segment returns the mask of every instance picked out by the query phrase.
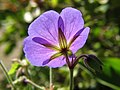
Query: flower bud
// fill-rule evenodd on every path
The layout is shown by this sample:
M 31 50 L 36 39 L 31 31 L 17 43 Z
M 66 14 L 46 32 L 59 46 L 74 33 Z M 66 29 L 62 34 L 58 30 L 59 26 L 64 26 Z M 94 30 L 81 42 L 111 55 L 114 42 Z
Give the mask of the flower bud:
M 94 73 L 99 72 L 101 72 L 103 63 L 94 55 L 90 54 L 87 56 L 88 57 L 84 59 L 84 63 L 87 68 Z

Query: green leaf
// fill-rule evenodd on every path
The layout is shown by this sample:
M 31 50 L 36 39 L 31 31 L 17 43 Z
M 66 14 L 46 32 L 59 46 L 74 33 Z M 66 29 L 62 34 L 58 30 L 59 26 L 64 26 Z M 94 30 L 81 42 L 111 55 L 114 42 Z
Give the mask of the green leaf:
M 107 85 L 106 83 L 110 83 L 109 84 L 111 87 L 112 88 L 114 89 L 115 88 L 111 86 L 114 86 L 120 88 L 120 78 L 119 80 L 120 76 L 120 58 L 113 57 L 109 58 L 103 59 L 104 66 L 103 67 L 103 72 L 102 73 L 98 73 L 97 76 L 97 77 L 103 81 L 107 82 L 105 83 L 103 83 L 99 82 L 104 85 L 104 84 Z
M 8 73 L 9 75 L 13 75 L 16 71 L 20 65 L 18 62 L 14 62 L 12 65 L 12 66 Z
M 103 71 L 105 75 L 111 76 L 112 72 L 111 70 L 115 70 L 113 71 L 118 72 L 116 73 L 120 75 L 120 59 L 115 57 L 111 57 L 113 58 L 109 58 L 103 59 L 104 67 L 103 66 Z

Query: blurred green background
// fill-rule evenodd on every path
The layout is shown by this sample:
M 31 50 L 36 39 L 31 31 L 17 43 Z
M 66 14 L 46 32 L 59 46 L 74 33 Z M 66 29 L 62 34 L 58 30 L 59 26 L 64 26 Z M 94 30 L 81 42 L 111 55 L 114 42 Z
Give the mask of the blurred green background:
M 74 86 L 74 90 L 120 90 L 120 5 L 119 0 L 0 0 L 0 59 L 2 59 L 5 64 L 5 65 L 9 71 L 9 73 L 13 80 L 15 80 L 19 79 L 23 75 L 29 78 L 33 81 L 40 85 L 42 85 L 46 87 L 49 87 L 49 68 L 47 67 L 35 67 L 29 64 L 28 62 L 26 66 L 20 63 L 25 61 L 27 60 L 22 60 L 25 58 L 22 49 L 23 44 L 23 40 L 27 35 L 27 29 L 30 23 L 41 14 L 46 11 L 52 9 L 60 13 L 62 9 L 66 7 L 73 7 L 79 10 L 83 13 L 83 17 L 85 21 L 85 26 L 89 26 L 91 29 L 87 42 L 83 48 L 79 50 L 78 55 L 83 54 L 93 54 L 100 58 L 104 64 L 103 66 L 103 70 L 101 73 L 97 73 L 95 76 L 84 66 L 82 62 L 78 62 L 80 63 L 76 66 L 74 73 L 74 82 L 75 82 Z M 53 69 L 53 80 L 55 88 L 55 90 L 68 90 L 69 78 L 69 72 L 66 66 L 63 67 L 55 69 Z M 9 86 L 8 88 L 8 83 L 6 79 L 3 75 L 3 73 L 0 68 L 0 90 L 10 90 Z M 38 90 L 38 89 L 22 81 L 19 82 L 15 85 L 21 90 Z M 11 61 L 14 59 L 14 62 Z M 16 59 L 20 59 L 20 61 L 18 60 Z

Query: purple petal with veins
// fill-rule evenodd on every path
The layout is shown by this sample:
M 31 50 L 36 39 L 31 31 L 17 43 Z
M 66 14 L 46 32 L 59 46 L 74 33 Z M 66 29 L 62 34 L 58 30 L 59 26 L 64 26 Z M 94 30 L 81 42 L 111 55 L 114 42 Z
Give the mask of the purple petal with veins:
M 64 23 L 62 17 L 61 19 L 61 15 L 58 20 L 58 30 L 59 28 L 63 31 L 61 32 L 64 32 Z
M 63 20 L 64 24 L 64 33 L 66 37 L 67 40 L 71 40 L 72 37 L 73 39 L 73 37 L 78 31 L 84 27 L 84 21 L 82 17 L 82 13 L 78 10 L 70 7 L 63 9 L 61 13 L 60 14 Z
M 37 43 L 41 44 L 42 45 L 50 45 L 50 43 L 46 40 L 42 38 L 38 37 L 34 37 L 32 40 Z
M 82 29 L 77 32 L 70 41 L 69 43 L 69 47 L 70 47 L 72 43 L 76 40 L 79 35 L 80 37 L 80 35 L 84 29 L 83 27 Z
M 83 47 L 86 42 L 86 41 L 88 37 L 89 31 L 90 33 L 90 29 L 91 28 L 88 27 L 84 28 L 84 29 L 80 34 L 74 41 L 74 43 L 73 41 L 70 47 L 70 50 L 74 53 L 76 53 L 79 49 Z

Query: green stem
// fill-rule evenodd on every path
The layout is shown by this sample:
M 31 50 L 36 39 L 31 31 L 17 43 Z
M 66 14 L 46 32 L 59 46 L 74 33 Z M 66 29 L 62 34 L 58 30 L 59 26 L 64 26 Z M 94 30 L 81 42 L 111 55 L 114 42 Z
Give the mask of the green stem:
M 70 71 L 70 90 L 73 90 L 73 86 L 74 82 L 73 77 L 73 69 L 69 69 Z
M 49 70 L 50 75 L 49 79 L 50 77 L 50 88 L 52 85 L 52 68 L 50 66 L 50 72 Z
M 6 76 L 8 81 L 10 84 L 12 88 L 12 90 L 15 90 L 15 87 L 13 83 L 12 84 L 12 80 L 10 76 L 8 75 L 6 67 L 4 65 L 0 59 L 0 65 L 3 71 Z
M 45 88 L 38 85 L 30 80 L 26 78 L 26 82 L 27 82 L 36 87 L 40 89 L 41 90 L 45 90 Z
M 109 87 L 115 90 L 120 90 L 120 87 L 117 86 L 105 81 L 99 78 L 96 78 L 97 81 L 101 84 Z

